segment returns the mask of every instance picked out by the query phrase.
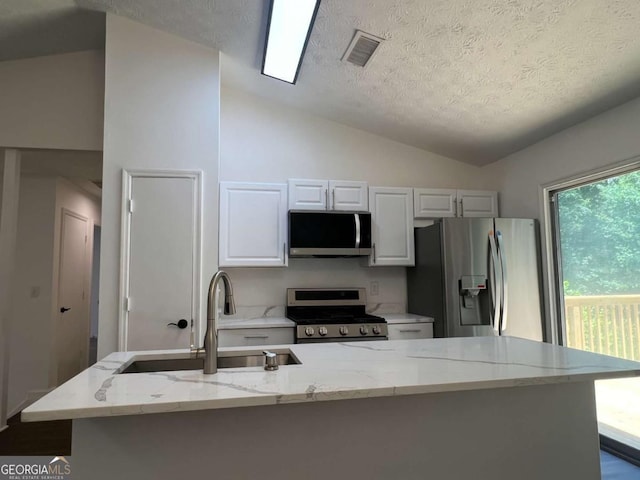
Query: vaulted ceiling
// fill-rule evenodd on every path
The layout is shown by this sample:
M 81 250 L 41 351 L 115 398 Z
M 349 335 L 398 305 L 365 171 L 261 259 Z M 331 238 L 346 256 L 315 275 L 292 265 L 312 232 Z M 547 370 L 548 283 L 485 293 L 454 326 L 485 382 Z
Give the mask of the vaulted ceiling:
M 260 75 L 268 1 L 254 0 L 5 0 L 0 5 L 0 60 L 23 55 L 26 47 L 6 46 L 7 39 L 15 40 L 24 34 L 33 55 L 37 41 L 50 32 L 49 49 L 67 51 L 71 42 L 83 48 L 94 44 L 97 27 L 89 28 L 99 12 L 113 12 L 223 51 L 222 83 L 349 125 L 466 162 L 481 165 L 494 161 L 567 127 L 640 95 L 640 2 L 636 0 L 372 0 L 323 0 L 297 85 L 291 86 Z M 364 69 L 339 61 L 357 28 L 386 39 L 372 61 Z

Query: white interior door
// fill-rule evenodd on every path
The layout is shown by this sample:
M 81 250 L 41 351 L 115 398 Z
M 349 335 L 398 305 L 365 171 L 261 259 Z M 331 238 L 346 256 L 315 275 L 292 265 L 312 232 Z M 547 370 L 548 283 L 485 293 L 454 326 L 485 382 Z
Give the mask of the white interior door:
M 199 188 L 195 177 L 147 176 L 130 176 L 130 204 L 128 236 L 128 289 L 124 303 L 127 307 L 125 327 L 127 333 L 124 349 L 129 350 L 188 348 L 190 344 L 191 320 L 197 317 L 196 313 L 198 297 L 196 285 L 199 277 L 198 235 L 199 229 L 199 210 L 198 206 Z M 189 327 L 182 329 L 170 324 L 178 323 L 181 318 L 187 320 Z
M 89 294 L 87 287 L 88 233 L 89 219 L 68 210 L 62 209 L 58 301 L 58 317 L 56 333 L 57 351 L 57 384 L 61 384 L 86 368 L 88 363 L 89 321 Z

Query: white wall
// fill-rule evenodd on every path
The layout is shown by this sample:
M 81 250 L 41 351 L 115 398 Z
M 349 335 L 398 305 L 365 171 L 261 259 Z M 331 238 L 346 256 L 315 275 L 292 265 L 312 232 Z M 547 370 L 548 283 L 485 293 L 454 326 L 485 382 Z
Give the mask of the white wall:
M 288 178 L 350 179 L 367 181 L 371 186 L 393 186 L 483 188 L 491 184 L 491 179 L 485 176 L 483 169 L 459 162 L 290 108 L 223 86 L 221 101 L 220 181 L 286 182 Z M 234 284 L 234 296 L 238 306 L 284 306 L 286 287 L 318 287 L 333 286 L 369 288 L 371 281 L 378 281 L 380 294 L 368 298 L 368 304 L 389 303 L 405 308 L 406 302 L 405 267 L 364 267 L 358 259 L 290 259 L 288 268 L 227 268 Z
M 640 99 L 636 99 L 563 131 L 486 167 L 488 175 L 495 178 L 501 193 L 501 213 L 505 216 L 516 216 L 540 218 L 539 187 L 563 179 L 618 163 L 624 160 L 640 155 L 640 136 L 637 131 L 640 120 Z
M 122 169 L 198 169 L 203 171 L 203 289 L 208 288 L 208 280 L 217 269 L 218 167 L 219 141 L 219 52 L 120 17 L 107 13 L 105 59 L 105 100 L 103 190 L 103 226 L 102 230 L 98 359 L 117 349 L 121 214 L 121 193 Z
M 55 349 L 56 333 L 55 323 L 58 318 L 58 281 L 62 210 L 66 208 L 89 219 L 89 230 L 88 247 L 91 252 L 93 224 L 100 224 L 100 200 L 85 193 L 66 179 L 52 177 L 40 178 L 23 176 L 21 180 L 20 193 L 16 272 L 14 279 L 11 338 L 9 389 L 9 412 L 24 406 L 55 384 L 57 378 Z M 90 278 L 91 258 L 89 254 L 86 265 L 86 278 Z
M 394 186 L 482 188 L 490 179 L 484 177 L 482 169 L 397 142 L 260 98 L 241 91 L 223 87 L 221 101 L 220 181 L 235 181 L 285 182 L 289 178 L 315 178 L 364 180 L 375 186 Z
M 2 155 L 0 162 L 2 166 L 0 201 L 0 432 L 6 428 L 8 400 L 10 334 L 11 330 L 11 308 L 13 301 L 13 278 L 16 265 L 15 259 L 16 255 L 20 177 L 20 151 L 8 149 L 1 151 Z
M 9 389 L 9 411 L 14 410 L 26 400 L 28 392 L 36 390 L 43 390 L 49 387 L 50 340 L 52 332 L 51 320 L 53 272 L 53 255 L 55 212 L 56 178 L 34 178 L 22 177 L 20 189 L 16 267 L 13 285 L 12 325 L 11 334 Z
M 640 155 L 640 136 L 637 131 L 640 120 L 640 99 L 636 99 L 563 131 L 486 167 L 486 173 L 495 179 L 497 187 L 501 193 L 500 209 L 503 216 L 522 217 L 543 219 L 543 210 L 542 187 L 555 184 L 562 180 L 573 178 L 589 172 L 603 170 Z M 543 267 L 545 279 L 545 293 L 549 288 L 547 261 L 549 255 L 543 245 Z M 550 295 L 546 293 L 545 297 L 549 332 L 553 332 L 554 327 L 549 302 Z M 541 222 L 543 240 L 546 234 L 543 223 Z
M 102 150 L 103 134 L 104 76 L 104 54 L 100 51 L 86 51 L 74 53 L 0 62 L 0 145 L 13 147 L 91 150 Z

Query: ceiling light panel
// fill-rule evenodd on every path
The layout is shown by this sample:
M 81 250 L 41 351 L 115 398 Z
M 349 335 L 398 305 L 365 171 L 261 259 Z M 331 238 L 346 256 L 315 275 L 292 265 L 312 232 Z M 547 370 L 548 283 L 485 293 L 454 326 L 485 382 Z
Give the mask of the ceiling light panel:
M 262 72 L 265 75 L 279 79 L 289 83 L 295 84 L 306 47 L 320 2 L 320 0 L 272 0 L 270 9 L 269 22 Z

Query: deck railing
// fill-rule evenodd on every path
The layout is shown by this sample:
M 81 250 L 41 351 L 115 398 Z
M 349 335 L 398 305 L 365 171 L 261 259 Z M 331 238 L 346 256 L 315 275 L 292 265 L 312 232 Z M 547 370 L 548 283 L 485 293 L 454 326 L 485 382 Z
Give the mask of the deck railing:
M 640 360 L 640 295 L 608 295 L 604 296 L 565 296 L 565 302 L 567 346 L 575 348 L 633 360 Z

